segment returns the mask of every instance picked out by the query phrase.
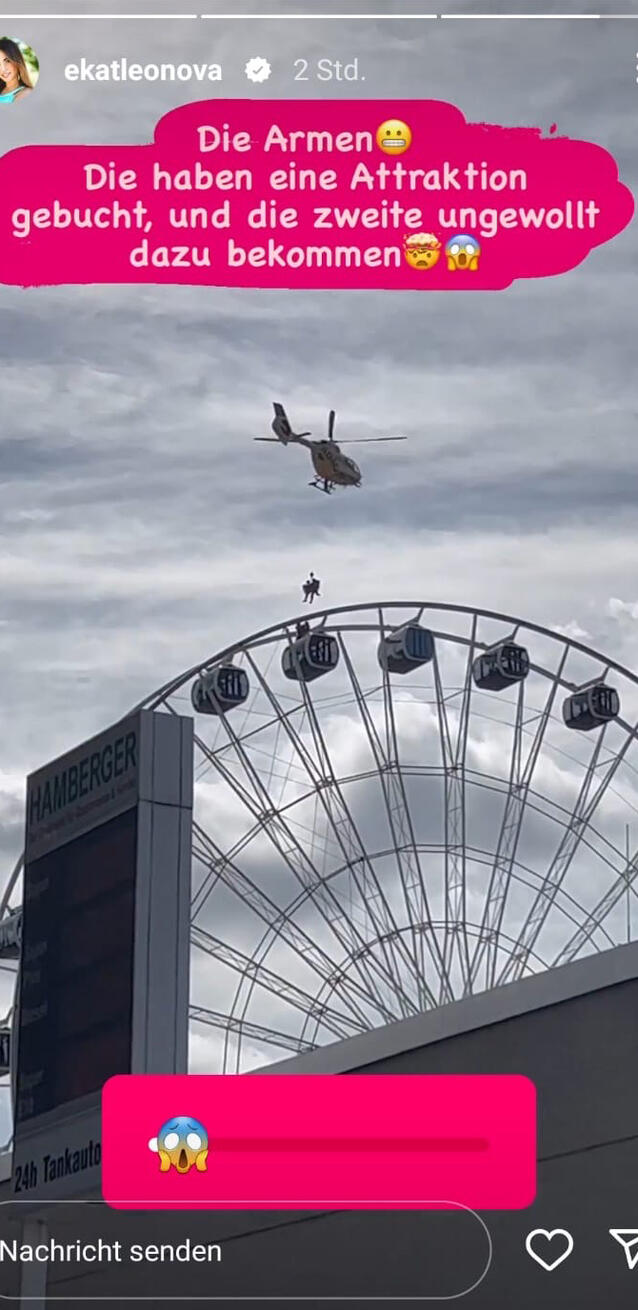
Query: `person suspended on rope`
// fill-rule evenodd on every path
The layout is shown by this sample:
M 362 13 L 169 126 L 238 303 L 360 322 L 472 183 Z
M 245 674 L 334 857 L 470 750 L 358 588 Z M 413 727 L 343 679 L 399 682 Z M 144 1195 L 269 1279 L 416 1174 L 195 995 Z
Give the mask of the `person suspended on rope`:
M 311 604 L 316 596 L 320 596 L 320 581 L 315 577 L 313 572 L 311 572 L 308 579 L 303 585 L 303 597 L 304 603 L 308 600 Z

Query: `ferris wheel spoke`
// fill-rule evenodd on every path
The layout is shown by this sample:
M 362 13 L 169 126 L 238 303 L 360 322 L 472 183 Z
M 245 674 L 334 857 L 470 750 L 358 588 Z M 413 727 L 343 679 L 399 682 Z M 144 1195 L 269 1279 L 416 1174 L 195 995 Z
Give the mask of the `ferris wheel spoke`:
M 319 793 L 328 808 L 332 825 L 343 851 L 349 858 L 353 890 L 359 902 L 367 906 L 370 925 L 379 943 L 387 975 L 396 993 L 403 1016 L 417 1013 L 420 1007 L 416 998 L 406 991 L 402 980 L 406 978 L 410 984 L 414 981 L 415 962 L 403 942 L 396 957 L 389 945 L 388 934 L 397 924 L 384 888 L 377 876 L 374 864 L 369 857 L 340 784 L 334 772 L 324 736 L 308 688 L 302 683 L 302 690 L 316 746 L 323 765 L 324 775 L 330 785 Z M 381 961 L 374 958 L 375 970 L 380 967 Z
M 599 733 L 588 764 L 570 822 L 566 829 L 547 873 L 544 886 L 537 896 L 521 930 L 518 948 L 510 957 L 500 975 L 499 982 L 511 981 L 521 976 L 525 969 L 530 948 L 534 945 L 541 931 L 580 844 L 589 822 L 605 794 L 629 748 L 630 743 L 634 740 L 637 728 L 628 733 L 619 751 L 613 755 L 596 787 L 594 788 L 597 767 L 607 732 L 604 726 Z
M 10 875 L 0 901 L 0 919 L 5 915 L 11 895 L 22 871 L 24 866 L 24 852 L 19 857 Z
M 416 917 L 417 935 L 420 945 L 420 964 L 422 976 L 425 981 L 426 973 L 424 950 L 427 950 L 439 981 L 440 994 L 449 1002 L 455 996 L 437 933 L 432 930 L 432 917 L 426 885 L 407 796 L 404 773 L 402 765 L 389 672 L 384 671 L 383 688 L 386 725 L 386 738 L 389 743 L 390 766 L 394 765 L 395 772 L 390 771 L 394 794 L 394 813 L 400 839 L 406 853 L 409 899 Z
M 313 995 L 268 967 L 228 944 L 213 936 L 202 928 L 194 927 L 191 931 L 191 942 L 201 950 L 247 979 L 252 976 L 258 986 L 305 1014 L 309 1015 L 334 1035 L 341 1039 L 366 1030 L 366 1026 L 362 1021 L 356 1022 L 346 1014 L 335 1009 L 326 1003 L 319 1005 Z
M 578 835 L 582 825 L 595 775 L 595 771 L 602 748 L 604 730 L 597 736 L 570 820 L 563 832 L 556 852 L 549 866 L 544 884 L 537 894 L 520 932 L 518 949 L 509 958 L 498 980 L 501 984 L 521 976 L 525 969 L 529 945 L 536 940 L 555 897 L 552 893 L 559 888 L 568 869 L 578 844 Z
M 408 801 L 398 736 L 392 686 L 388 669 L 383 671 L 382 681 L 386 746 L 385 757 L 389 764 L 388 777 L 393 790 L 393 810 L 401 841 L 406 853 L 408 897 L 417 925 L 431 926 L 432 918 L 425 878 L 416 841 L 410 806 Z M 428 952 L 438 977 L 440 992 L 447 1000 L 453 999 L 453 990 L 437 933 L 419 931 L 416 935 L 419 946 L 420 975 L 425 981 L 426 973 L 424 950 Z M 383 611 L 379 610 L 379 630 L 380 640 L 385 634 L 385 625 Z M 415 622 L 420 622 L 423 610 L 419 610 Z
M 345 642 L 339 634 L 340 647 L 362 723 L 374 761 L 383 796 L 386 816 L 403 897 L 411 929 L 412 948 L 409 964 L 412 970 L 417 988 L 417 1004 L 420 1009 L 436 1004 L 436 996 L 426 981 L 420 935 L 416 931 L 419 920 L 415 916 L 409 885 L 415 878 L 414 859 L 418 860 L 405 794 L 401 795 L 395 767 L 383 749 L 366 696 L 362 688 Z M 430 918 L 426 900 L 423 914 Z
M 323 986 L 321 995 L 332 996 L 336 990 L 342 986 L 347 967 L 347 963 Z M 445 921 L 434 920 L 432 925 L 422 925 L 421 931 L 424 936 L 430 932 L 437 933 L 445 928 Z M 549 968 L 546 960 L 532 950 L 529 956 L 540 971 Z M 477 939 L 480 935 L 480 926 L 469 922 L 466 926 L 468 937 Z M 503 932 L 503 939 L 506 945 L 514 947 L 517 941 Z M 406 927 L 397 931 L 406 933 L 410 930 Z M 370 943 L 368 949 L 373 949 L 377 943 Z M 305 1035 L 307 1025 L 305 1025 L 301 1035 Z
M 581 924 L 586 914 L 584 905 L 562 887 L 558 891 L 556 902 L 556 909 L 565 920 L 574 925 Z M 545 875 L 518 863 L 512 874 L 512 880 L 536 893 L 544 887 Z M 468 847 L 468 856 L 479 865 L 491 866 L 493 855 L 478 847 Z M 604 939 L 604 948 L 613 947 L 615 941 L 601 923 L 599 932 Z M 509 934 L 503 932 L 501 935 L 508 946 L 518 944 L 518 938 L 514 938 Z M 481 932 L 473 924 L 471 936 L 478 938 Z M 543 960 L 543 967 L 549 967 L 547 961 Z M 468 934 L 471 926 L 468 922 Z
M 396 1019 L 396 1011 L 389 1009 L 378 994 L 371 998 L 369 990 L 363 988 L 358 978 L 348 975 L 344 989 L 345 995 L 340 999 L 348 1001 L 351 1013 L 357 1025 L 367 1030 L 370 1026 L 371 1014 L 378 1014 L 383 1023 L 392 1022 Z M 305 904 L 312 899 L 312 892 L 303 889 L 295 899 L 266 930 L 252 955 L 252 963 L 258 970 L 267 958 L 273 945 L 282 937 L 280 919 L 285 916 L 286 923 L 295 926 L 296 916 L 302 911 Z M 242 977 L 233 1002 L 233 1013 L 242 1017 L 246 1015 L 256 983 L 256 974 L 254 968 L 249 975 Z M 333 970 L 340 967 L 333 960 L 332 965 Z M 325 969 L 322 974 L 324 982 L 326 977 Z M 366 1008 L 361 1010 L 361 1003 Z
M 586 944 L 594 939 L 596 934 L 604 930 L 605 921 L 621 899 L 631 891 L 636 895 L 636 883 L 638 879 L 638 849 L 627 863 L 624 870 L 590 912 L 582 916 L 579 926 L 552 961 L 550 967 L 558 967 L 575 959 Z
M 472 620 L 457 729 L 453 731 L 442 681 L 438 657 L 435 649 L 433 664 L 442 761 L 444 777 L 444 822 L 445 826 L 444 887 L 445 921 L 444 940 L 445 975 L 451 976 L 456 950 L 463 982 L 463 994 L 469 993 L 472 987 L 469 945 L 466 928 L 467 909 L 466 854 L 465 842 L 466 820 L 465 775 L 467 745 L 472 686 L 472 667 L 475 653 L 477 617 L 474 613 Z M 446 998 L 442 987 L 441 1002 Z
M 241 1039 L 246 1038 L 296 1053 L 304 1053 L 316 1049 L 316 1045 L 291 1035 L 245 1020 L 239 1020 L 227 1014 L 216 1012 L 201 1006 L 190 1006 L 190 1019 L 220 1030 L 238 1035 Z
M 210 835 L 206 834 L 211 859 L 216 862 L 216 874 L 232 892 L 243 900 L 267 926 L 268 941 L 281 940 L 295 953 L 301 964 L 309 967 L 325 980 L 337 966 L 336 962 L 326 950 L 318 945 L 308 933 L 293 918 L 297 907 L 294 902 L 289 912 L 276 905 L 259 886 L 215 845 Z M 355 1018 L 367 1027 L 366 1010 L 376 1011 L 385 1022 L 396 1017 L 395 1013 L 387 1009 L 376 994 L 371 996 L 368 984 L 350 978 L 342 1000 L 349 1004 Z M 304 898 L 312 893 L 304 892 Z
M 224 715 L 223 720 L 225 728 L 259 800 L 243 786 L 217 755 L 211 754 L 211 762 L 256 820 L 261 821 L 263 833 L 300 885 L 313 891 L 313 903 L 344 951 L 354 950 L 365 939 L 356 921 L 354 907 L 348 912 L 341 899 L 325 882 L 306 849 L 301 844 L 268 792 L 228 721 L 228 716 Z M 399 1003 L 398 1018 L 409 1009 L 409 1002 L 398 979 L 394 977 L 391 967 L 381 961 L 375 960 L 369 964 L 363 961 L 359 966 L 360 980 L 371 996 L 376 998 L 380 982 Z M 356 872 L 349 863 L 348 871 L 357 882 Z M 199 748 L 206 752 L 206 744 L 198 740 Z
M 389 762 L 382 749 L 370 710 L 342 634 L 338 636 L 340 648 L 353 691 L 354 697 L 372 756 L 374 760 L 383 796 L 386 818 L 388 822 L 399 880 L 407 913 L 413 928 L 414 925 L 400 846 L 397 840 L 392 807 L 388 793 L 389 785 Z M 423 990 L 417 958 L 413 950 L 410 954 L 410 965 L 419 991 Z M 419 1004 L 423 1004 L 423 996 L 418 996 Z
M 288 719 L 283 724 L 284 730 L 313 784 L 327 822 L 346 863 L 344 867 L 350 881 L 350 902 L 353 909 L 364 910 L 360 939 L 364 940 L 369 925 L 380 937 L 395 924 L 391 909 L 360 835 L 335 772 L 315 707 L 304 679 L 299 684 L 317 760 L 311 756 Z M 374 973 L 382 972 L 384 983 L 396 997 L 402 1015 L 418 1012 L 418 1006 L 405 991 L 391 955 L 383 948 L 384 962 L 374 960 Z M 277 699 L 271 687 L 263 679 L 255 661 L 251 661 L 251 666 L 272 706 L 276 709 Z M 414 968 L 414 961 L 407 955 L 408 969 Z M 377 986 L 371 978 L 371 986 Z
M 212 854 L 213 849 L 207 832 L 197 823 L 193 821 L 193 853 L 207 869 L 206 875 L 191 900 L 191 919 L 193 923 L 202 912 L 217 883 L 222 877 L 223 866 L 231 867 L 244 850 L 249 847 L 261 830 L 261 825 L 255 824 L 228 850 L 218 856 Z
M 267 926 L 267 932 L 254 952 L 253 961 L 259 964 L 275 941 L 282 940 L 295 951 L 301 963 L 310 966 L 323 980 L 338 966 L 326 950 L 320 947 L 295 921 L 295 917 L 316 893 L 316 887 L 304 888 L 286 910 L 278 906 L 230 859 L 228 854 L 216 847 L 211 837 L 200 829 L 200 836 L 207 848 L 206 858 L 215 864 L 215 874 L 230 890 L 247 904 Z M 376 1012 L 384 1023 L 396 1020 L 396 1012 L 383 1003 L 378 991 L 371 995 L 369 988 L 349 977 L 343 999 L 348 1002 L 357 1024 L 365 1029 L 369 1028 L 369 1011 Z M 342 870 L 338 869 L 333 872 L 337 876 Z M 361 1003 L 365 1004 L 365 1010 L 361 1010 Z
M 384 669 L 383 684 L 385 739 L 385 759 L 389 764 L 388 775 L 392 792 L 393 814 L 406 860 L 406 879 L 411 913 L 419 928 L 417 935 L 422 978 L 426 980 L 426 961 L 424 957 L 424 949 L 428 951 L 446 1001 L 453 1001 L 453 990 L 437 934 L 431 930 L 432 917 L 429 899 L 410 810 L 401 760 L 401 753 L 394 702 L 388 669 Z M 385 636 L 384 610 L 379 610 L 379 629 L 380 639 Z M 414 621 L 421 622 L 422 609 L 419 609 Z M 422 931 L 423 927 L 430 927 L 430 931 Z
M 482 918 L 482 930 L 477 940 L 471 963 L 472 982 L 476 983 L 483 958 L 487 955 L 487 971 L 489 974 L 492 952 L 496 957 L 500 910 L 505 908 L 516 850 L 519 828 L 518 823 L 523 807 L 521 766 L 522 750 L 522 737 L 525 701 L 525 682 L 520 681 L 518 688 L 515 722 L 513 731 L 507 791 L 505 797 L 495 855 Z
M 526 758 L 523 765 L 522 736 L 529 721 L 524 721 L 525 705 L 525 682 L 520 682 L 516 720 L 513 736 L 508 788 L 483 917 L 483 931 L 479 939 L 475 959 L 477 972 L 484 954 L 486 955 L 486 982 L 488 987 L 494 987 L 499 955 L 499 944 L 525 812 L 536 767 L 551 718 L 564 670 L 569 648 L 565 643 L 556 669 L 551 679 L 545 703 L 539 715 Z

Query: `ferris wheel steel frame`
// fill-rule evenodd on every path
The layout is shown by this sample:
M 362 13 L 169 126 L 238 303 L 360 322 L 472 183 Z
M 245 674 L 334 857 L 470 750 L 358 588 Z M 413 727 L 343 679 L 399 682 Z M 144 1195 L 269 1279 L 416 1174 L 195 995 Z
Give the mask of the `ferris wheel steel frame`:
M 560 692 L 572 693 L 578 687 L 565 673 L 573 652 L 600 666 L 601 681 L 614 672 L 638 689 L 638 675 L 568 635 L 499 612 L 441 602 L 392 601 L 327 609 L 312 615 L 313 627 L 336 637 L 348 691 L 335 696 L 335 704 L 354 706 L 357 728 L 363 733 L 372 767 L 342 777 L 335 766 L 315 690 L 302 678 L 293 684 L 297 699 L 281 697 L 257 657 L 267 648 L 280 649 L 295 641 L 298 617 L 235 641 L 165 684 L 134 708 L 179 713 L 170 701 L 201 674 L 240 657 L 263 707 L 257 727 L 235 727 L 243 711 L 220 714 L 215 721 L 223 744 L 212 744 L 195 728 L 198 757 L 239 803 L 250 825 L 228 848 L 193 815 L 193 853 L 206 872 L 192 899 L 191 945 L 239 978 L 228 1012 L 192 1002 L 190 1020 L 224 1033 L 224 1069 L 232 1063 L 231 1038 L 236 1039 L 235 1064 L 239 1069 L 243 1041 L 295 1052 L 315 1049 L 320 1032 L 337 1041 L 471 994 L 519 980 L 529 972 L 552 968 L 575 959 L 585 948 L 617 946 L 617 937 L 604 925 L 624 895 L 636 892 L 637 853 L 618 866 L 618 847 L 594 828 L 593 819 L 638 733 L 638 726 L 619 716 L 613 722 L 625 734 L 617 750 L 607 751 L 607 724 L 595 732 L 571 808 L 535 789 L 535 776 Z M 440 756 L 437 767 L 404 764 L 394 675 L 380 667 L 375 687 L 364 687 L 349 645 L 354 634 L 373 634 L 380 642 L 402 614 L 418 625 L 429 612 L 463 618 L 467 632 L 431 627 L 435 647 L 431 667 Z M 471 768 L 467 757 L 477 693 L 473 677 L 474 658 L 491 647 L 478 633 L 483 622 L 498 624 L 513 642 L 521 631 L 551 642 L 558 655 L 553 669 L 530 658 L 530 669 L 547 689 L 540 706 L 527 705 L 524 679 L 515 685 L 513 723 L 495 720 L 512 732 L 509 754 L 502 776 Z M 197 923 L 218 886 L 239 897 L 263 926 L 249 951 Z M 425 843 L 417 836 L 407 780 L 420 775 L 442 777 L 443 840 Z M 346 794 L 347 786 L 373 778 L 378 782 L 388 846 L 370 853 Z M 288 751 L 288 775 L 295 764 L 305 781 L 305 791 L 278 804 L 273 793 L 276 750 L 268 774 L 254 762 L 255 740 L 272 730 Z M 299 889 L 283 906 L 242 863 L 242 855 L 256 838 L 264 838 Z M 467 800 L 469 785 L 497 794 L 503 805 L 498 831 L 491 850 L 468 844 Z M 521 862 L 518 851 L 525 815 L 536 811 L 560 829 L 557 847 L 542 874 Z M 589 907 L 563 886 L 578 850 L 586 846 L 613 872 L 611 883 Z M 339 858 L 332 869 L 322 870 L 312 844 L 295 827 L 295 807 L 311 801 Z M 257 989 L 302 1017 L 298 1032 L 252 1020 L 249 1013 Z M 537 949 L 543 928 L 555 908 L 569 924 L 568 936 L 549 958 Z M 313 987 L 285 975 L 267 959 L 279 943 L 314 977 Z M 474 921 L 468 910 L 469 864 L 487 868 L 487 887 L 479 919 Z M 434 909 L 423 856 L 441 855 L 443 874 L 442 914 Z M 447 687 L 439 653 L 451 642 L 466 661 L 458 685 Z M 528 888 L 530 903 L 515 935 L 506 922 L 514 883 Z M 303 913 L 309 906 L 320 916 L 332 949 L 303 923 Z M 394 861 L 396 895 L 391 896 L 375 864 L 383 858 Z M 0 918 L 5 913 L 22 868 L 19 860 L 0 901 Z M 229 751 L 241 769 L 232 769 Z
M 574 958 L 595 933 L 601 933 L 610 947 L 616 942 L 604 929 L 604 920 L 633 882 L 638 871 L 635 856 L 592 910 L 587 911 L 572 897 L 565 897 L 572 908 L 573 933 L 556 958 L 546 961 L 535 955 L 535 942 L 560 892 L 578 845 L 585 840 L 589 823 L 638 730 L 619 718 L 627 737 L 599 779 L 596 775 L 605 739 L 605 726 L 598 731 L 579 794 L 557 850 L 516 941 L 502 929 L 525 806 L 533 801 L 532 778 L 559 690 L 574 691 L 575 684 L 562 675 L 568 653 L 575 650 L 600 663 L 602 679 L 614 671 L 638 685 L 636 675 L 588 646 L 542 626 L 496 612 L 442 603 L 396 601 L 374 605 L 345 606 L 316 613 L 315 624 L 336 635 L 380 779 L 408 917 L 408 928 L 397 926 L 366 856 L 333 772 L 308 685 L 298 685 L 319 756 L 326 766 L 322 777 L 289 722 L 296 710 L 283 710 L 250 652 L 277 637 L 292 642 L 298 619 L 272 626 L 227 647 L 166 685 L 142 704 L 156 709 L 188 680 L 217 664 L 242 654 L 321 797 L 327 781 L 335 787 L 337 805 L 329 816 L 336 829 L 340 816 L 349 826 L 350 850 L 342 867 L 332 871 L 331 878 L 360 862 L 363 876 L 353 878 L 359 896 L 376 896 L 380 910 L 371 915 L 377 935 L 374 945 L 409 934 L 419 954 L 420 1009 L 453 999 L 448 974 L 455 936 L 462 939 L 460 955 L 465 991 L 470 993 L 485 957 L 490 987 L 522 977 L 530 960 L 549 968 Z M 395 611 L 410 611 L 418 624 L 427 610 L 471 616 L 471 636 L 433 630 L 433 637 L 467 646 L 466 670 L 456 731 L 452 727 L 435 644 L 434 674 L 445 783 L 445 920 L 432 920 L 402 772 L 389 673 L 382 673 L 386 744 L 382 743 L 343 638 L 347 631 L 385 632 L 389 625 L 384 616 Z M 481 924 L 468 924 L 466 911 L 465 762 L 473 687 L 472 670 L 474 654 L 489 647 L 476 639 L 478 617 L 508 626 L 513 640 L 521 628 L 562 644 L 562 658 L 554 671 L 532 662 L 529 669 L 549 680 L 547 700 L 538 714 L 530 750 L 523 752 L 525 683 L 519 684 L 505 805 Z M 233 961 L 247 987 L 240 1014 L 219 1018 L 220 1028 L 251 1030 L 245 1014 L 256 983 L 290 999 L 290 982 L 269 971 L 267 984 L 263 960 L 275 935 L 285 936 L 294 949 L 301 948 L 325 982 L 320 997 L 348 987 L 351 1003 L 358 989 L 342 967 L 327 974 L 321 952 L 292 922 L 300 899 L 325 891 L 325 879 L 306 877 L 306 888 L 284 915 L 209 838 L 207 853 L 215 857 L 204 898 L 200 889 L 193 908 L 210 893 L 210 883 L 231 871 L 234 888 L 240 887 L 268 926 L 253 956 Z M 295 998 L 307 1014 L 297 1049 L 306 1049 L 305 1029 L 311 1020 L 324 1022 L 339 1037 L 347 1035 L 342 1016 L 335 1015 L 320 998 L 306 993 Z M 224 715 L 224 727 L 266 802 L 272 801 L 242 749 L 241 739 Z M 424 950 L 433 951 L 440 971 L 440 990 L 436 997 L 424 981 Z M 400 988 L 394 988 L 399 1014 L 379 1004 L 379 1018 L 384 1022 L 418 1010 Z M 347 925 L 348 966 L 371 951 L 353 925 Z M 194 928 L 193 941 L 216 958 L 228 962 L 228 946 L 203 940 Z M 258 811 L 217 760 L 215 766 L 260 821 Z M 499 942 L 512 946 L 506 966 L 497 974 Z M 442 926 L 447 943 L 444 954 L 432 947 Z M 354 616 L 376 611 L 376 622 L 358 623 Z M 475 936 L 479 945 L 470 957 L 469 938 Z M 267 803 L 263 813 L 275 817 L 276 807 Z M 368 972 L 364 982 L 374 991 L 375 979 Z M 205 743 L 197 739 L 205 757 L 212 755 Z M 359 1012 L 360 1027 L 369 1026 Z M 492 779 L 500 790 L 503 780 Z
M 270 627 L 222 649 L 145 700 L 142 706 L 156 709 L 195 675 L 242 654 L 322 802 L 335 832 L 345 827 L 347 842 L 338 834 L 345 862 L 323 877 L 310 869 L 284 821 L 280 833 L 301 856 L 302 891 L 284 914 L 200 828 L 197 837 L 207 837 L 205 854 L 214 856 L 207 882 L 194 899 L 193 908 L 201 907 L 218 878 L 239 889 L 268 926 L 251 958 L 238 952 L 232 962 L 245 986 L 240 1012 L 206 1018 L 227 1033 L 251 1034 L 286 1049 L 311 1050 L 315 1043 L 306 1028 L 321 1023 L 340 1039 L 370 1026 L 355 1003 L 353 1017 L 336 1012 L 327 999 L 346 989 L 351 1004 L 376 997 L 379 1018 L 384 1023 L 454 999 L 449 973 L 456 938 L 465 994 L 471 993 L 484 960 L 491 988 L 523 977 L 530 960 L 547 969 L 570 961 L 599 933 L 610 947 L 616 944 L 603 922 L 634 882 L 638 869 L 636 855 L 590 911 L 561 889 L 579 844 L 585 841 L 590 822 L 638 731 L 620 716 L 616 721 L 625 731 L 625 741 L 598 777 L 606 731 L 605 725 L 597 731 L 579 793 L 552 861 L 536 888 L 533 903 L 517 939 L 502 930 L 525 807 L 533 802 L 532 779 L 559 690 L 574 691 L 577 686 L 563 675 L 568 653 L 574 650 L 601 664 L 601 680 L 614 671 L 638 686 L 638 678 L 618 663 L 570 637 L 502 613 L 443 603 L 398 601 L 335 608 L 315 613 L 315 626 L 335 634 L 381 783 L 393 844 L 387 853 L 395 856 L 409 924 L 398 926 L 362 843 L 333 769 L 309 685 L 300 680 L 299 689 L 321 770 L 310 756 L 290 721 L 298 709 L 284 710 L 251 653 L 274 639 L 293 642 L 298 618 Z M 383 635 L 391 625 L 384 616 L 404 610 L 419 624 L 428 609 L 471 617 L 470 636 L 432 629 L 435 645 L 433 664 L 445 788 L 445 918 L 433 920 L 403 776 L 389 672 L 381 671 L 386 744 L 382 742 L 344 639 L 344 633 L 363 631 Z M 504 807 L 481 924 L 468 924 L 466 906 L 468 852 L 465 837 L 466 755 L 473 689 L 472 668 L 475 654 L 490 647 L 476 638 L 479 617 L 505 625 L 513 641 L 521 628 L 563 645 L 558 667 L 552 671 L 532 661 L 529 668 L 550 683 L 544 706 L 531 717 L 537 721 L 529 750 L 524 753 L 525 682 L 518 683 L 516 713 Z M 345 963 L 327 973 L 321 949 L 294 923 L 294 915 L 306 897 L 322 900 L 341 921 L 340 943 L 348 952 Z M 263 813 L 199 737 L 196 744 L 252 813 L 257 825 L 282 817 L 287 807 L 277 811 L 227 714 L 220 720 L 264 804 Z M 250 1023 L 246 1015 L 256 985 L 306 1010 L 298 1039 Z M 324 981 L 316 997 L 294 986 L 262 963 L 277 935 L 302 952 Z M 348 869 L 360 901 L 377 902 L 369 915 L 376 937 L 366 943 L 355 923 L 349 923 L 325 885 Z M 544 960 L 533 949 L 558 896 L 575 929 L 554 959 Z M 460 692 L 445 692 L 436 648 L 441 640 L 467 647 L 465 678 Z M 409 967 L 418 959 L 419 1004 L 415 1004 L 398 985 L 384 946 L 394 939 Z M 193 927 L 192 942 L 220 961 L 230 963 L 229 946 Z M 352 964 L 363 960 L 380 944 L 387 965 L 363 972 L 363 988 L 347 974 Z M 440 973 L 440 989 L 435 995 L 425 980 L 425 950 Z M 399 1011 L 389 1010 L 376 995 L 377 979 L 389 984 Z M 447 706 L 461 694 L 455 731 Z M 505 965 L 497 971 L 500 944 L 512 947 Z M 376 622 L 359 623 L 353 616 L 376 613 Z M 413 954 L 406 957 L 405 934 L 412 938 Z M 438 931 L 443 930 L 445 950 L 438 948 Z M 502 792 L 502 778 L 488 779 Z M 279 852 L 288 857 L 291 848 L 279 844 Z M 478 945 L 471 955 L 469 940 L 475 937 Z M 205 1018 L 201 1006 L 191 1016 Z

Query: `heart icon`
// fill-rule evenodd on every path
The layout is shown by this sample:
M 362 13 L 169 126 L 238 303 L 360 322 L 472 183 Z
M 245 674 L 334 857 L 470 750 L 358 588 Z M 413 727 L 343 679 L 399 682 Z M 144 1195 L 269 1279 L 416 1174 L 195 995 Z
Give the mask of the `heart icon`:
M 572 1253 L 574 1246 L 572 1235 L 564 1229 L 547 1230 L 537 1229 L 530 1232 L 527 1236 L 525 1244 L 527 1252 L 531 1257 L 547 1271 L 551 1272 L 559 1266 Z M 550 1246 L 560 1252 L 550 1259 Z M 544 1254 L 539 1253 L 539 1247 Z

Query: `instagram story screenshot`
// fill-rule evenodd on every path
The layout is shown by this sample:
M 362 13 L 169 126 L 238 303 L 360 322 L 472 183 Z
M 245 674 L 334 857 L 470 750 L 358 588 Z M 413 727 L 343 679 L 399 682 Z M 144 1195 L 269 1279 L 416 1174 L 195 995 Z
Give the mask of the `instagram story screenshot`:
M 23 0 L 0 21 L 0 1305 L 37 1309 L 100 1306 L 461 1304 L 481 1310 L 629 1310 L 638 1303 L 638 399 L 637 387 L 638 1 L 462 0 L 430 13 L 426 0 L 206 0 L 192 12 L 187 0 Z

